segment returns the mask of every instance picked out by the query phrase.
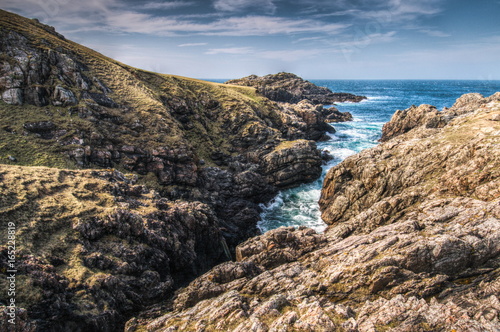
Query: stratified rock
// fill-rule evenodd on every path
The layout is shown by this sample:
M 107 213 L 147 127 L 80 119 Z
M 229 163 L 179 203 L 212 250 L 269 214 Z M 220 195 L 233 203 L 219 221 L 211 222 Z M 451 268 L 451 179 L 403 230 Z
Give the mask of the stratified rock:
M 324 235 L 317 235 L 313 230 L 281 228 L 249 240 L 236 248 L 238 262 L 216 267 L 194 281 L 176 297 L 173 308 L 156 317 L 139 316 L 129 323 L 130 331 L 182 331 L 186 330 L 263 331 L 377 331 L 389 328 L 396 331 L 498 331 L 500 324 L 500 300 L 498 290 L 500 286 L 500 123 L 491 120 L 492 116 L 500 113 L 500 102 L 492 100 L 473 111 L 458 116 L 441 128 L 432 128 L 416 123 L 414 128 L 374 148 L 350 157 L 329 172 L 325 181 L 320 204 L 324 219 L 329 225 Z
M 441 128 L 450 120 L 444 116 L 444 115 L 433 106 L 429 105 L 421 105 L 417 107 L 413 106 L 403 111 L 400 110 L 396 111 L 388 123 L 384 124 L 380 141 L 384 142 L 394 137 L 405 133 L 418 126 L 424 126 L 430 128 Z
M 477 93 L 470 93 L 460 97 L 451 108 L 446 108 L 442 111 L 437 110 L 434 106 L 428 105 L 413 106 L 403 111 L 399 110 L 395 112 L 390 121 L 383 126 L 382 133 L 381 142 L 387 141 L 394 137 L 405 133 L 417 127 L 422 126 L 429 128 L 442 128 L 453 119 L 458 116 L 472 112 L 476 110 L 482 106 L 491 102 L 500 100 L 500 92 L 486 98 Z
M 226 84 L 248 86 L 255 87 L 259 93 L 273 101 L 291 103 L 297 103 L 305 99 L 315 104 L 331 105 L 337 102 L 358 102 L 367 98 L 363 96 L 358 96 L 347 93 L 335 93 L 325 87 L 320 87 L 293 74 L 281 72 L 277 74 L 272 74 L 261 77 L 255 75 L 251 75 L 244 78 L 227 81 Z
M 329 109 L 325 109 L 320 105 L 315 105 L 307 100 L 303 100 L 296 104 L 284 103 L 279 103 L 279 108 L 281 109 L 280 116 L 284 124 L 287 131 L 285 134 L 287 138 L 292 140 L 297 139 L 326 140 L 330 138 L 325 133 L 331 133 L 335 132 L 334 128 L 326 123 L 335 112 Z
M 287 188 L 293 186 L 298 183 L 304 183 L 309 182 L 319 177 L 322 171 L 321 167 L 322 163 L 321 154 L 317 149 L 314 142 L 303 140 L 291 141 L 283 142 L 274 149 L 271 153 L 267 154 L 263 157 L 264 166 L 261 172 L 266 176 L 271 184 L 279 188 Z

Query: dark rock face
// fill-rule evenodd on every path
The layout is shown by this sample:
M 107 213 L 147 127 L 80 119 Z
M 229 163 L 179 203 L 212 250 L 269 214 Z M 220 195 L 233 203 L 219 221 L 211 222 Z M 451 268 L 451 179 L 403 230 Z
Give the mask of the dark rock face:
M 3 182 L 2 189 L 13 204 L 5 204 L 0 212 L 2 219 L 16 219 L 16 228 L 20 230 L 29 226 L 29 231 L 17 235 L 16 261 L 18 305 L 37 298 L 29 307 L 28 314 L 19 315 L 27 327 L 34 326 L 41 331 L 116 331 L 120 329 L 126 316 L 170 296 L 177 287 L 203 272 L 225 258 L 224 239 L 218 218 L 208 205 L 197 202 L 173 201 L 160 198 L 144 186 L 133 184 L 134 178 L 115 171 L 65 171 L 52 169 L 19 167 L 15 169 L 4 166 L 0 170 Z M 2 268 L 6 268 L 8 247 L 1 245 Z M 0 320 L 0 327 L 7 328 L 7 320 Z M 44 254 L 32 251 L 32 247 L 39 248 Z M 51 233 L 57 233 L 57 239 L 51 239 Z M 32 219 L 23 218 L 27 212 Z M 0 285 L 5 286 L 6 280 L 1 280 Z M 55 215 L 49 215 L 45 211 L 52 211 Z
M 334 93 L 327 88 L 317 86 L 293 74 L 292 73 L 281 73 L 268 75 L 261 77 L 253 75 L 247 77 L 226 82 L 226 84 L 239 85 L 255 87 L 259 93 L 273 101 L 289 103 L 297 103 L 305 99 L 316 105 L 320 104 L 325 105 L 330 105 L 339 102 L 358 102 L 367 98 L 363 96 L 358 96 L 347 93 Z
M 327 123 L 351 121 L 353 116 L 348 112 L 339 112 L 334 106 L 326 109 L 321 105 L 315 105 L 307 100 L 303 100 L 295 104 L 285 103 L 277 103 L 280 110 L 280 116 L 283 122 L 286 126 L 286 132 L 283 133 L 288 140 L 303 139 L 303 138 L 318 141 L 330 139 L 325 133 L 334 133 L 335 129 Z
M 278 188 L 289 188 L 301 182 L 303 183 L 311 181 L 318 178 L 321 174 L 321 168 L 322 162 L 321 155 L 313 142 L 304 140 L 290 142 L 286 141 L 277 146 L 274 151 L 264 156 L 264 165 L 262 172 L 268 179 L 270 183 Z
M 84 90 L 88 98 L 99 103 L 102 99 L 109 100 L 108 104 L 117 105 L 108 98 L 89 91 L 101 91 L 102 83 L 95 77 L 88 78 L 86 73 L 88 69 L 81 61 L 77 55 L 67 50 L 56 51 L 34 47 L 25 36 L 15 31 L 2 32 L 2 38 L 0 42 L 0 50 L 7 59 L 0 62 L 0 90 L 3 101 L 9 104 L 17 105 L 28 104 L 39 106 L 53 105 L 58 106 L 69 106 L 79 104 L 74 91 Z M 56 82 L 60 82 L 69 88 L 64 87 Z M 104 93 L 110 92 L 105 89 Z
M 471 102 L 457 102 L 454 107 L 455 117 L 442 126 L 426 126 L 434 110 L 426 106 L 412 112 L 424 111 L 420 121 L 411 122 L 414 127 L 378 146 L 351 157 L 330 170 L 325 180 L 320 203 L 324 220 L 330 225 L 322 236 L 309 229 L 278 229 L 240 244 L 236 250 L 238 262 L 216 267 L 194 281 L 177 295 L 172 308 L 158 317 L 139 317 L 127 323 L 128 331 L 226 330 L 231 331 L 374 331 L 389 328 L 399 331 L 453 330 L 460 331 L 497 331 L 499 326 L 500 210 L 500 123 L 494 119 L 500 114 L 498 95 L 484 99 L 472 98 Z

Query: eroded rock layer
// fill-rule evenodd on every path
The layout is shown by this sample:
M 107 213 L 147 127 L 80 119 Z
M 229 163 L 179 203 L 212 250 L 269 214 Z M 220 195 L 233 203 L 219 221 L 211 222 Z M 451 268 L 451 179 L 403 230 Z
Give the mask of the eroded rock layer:
M 497 95 L 489 98 L 467 95 L 459 99 L 453 108 L 453 116 L 423 106 L 405 111 L 407 119 L 420 119 L 397 128 L 398 114 L 391 120 L 392 132 L 399 134 L 376 147 L 350 157 L 329 171 L 324 183 L 320 204 L 324 220 L 330 225 L 323 235 L 308 229 L 281 228 L 249 240 L 236 248 L 238 261 L 218 266 L 197 279 L 179 293 L 168 310 L 151 312 L 149 317 L 137 317 L 128 322 L 126 331 L 409 331 L 498 331 L 500 327 L 500 102 Z M 418 114 L 427 108 L 425 117 Z

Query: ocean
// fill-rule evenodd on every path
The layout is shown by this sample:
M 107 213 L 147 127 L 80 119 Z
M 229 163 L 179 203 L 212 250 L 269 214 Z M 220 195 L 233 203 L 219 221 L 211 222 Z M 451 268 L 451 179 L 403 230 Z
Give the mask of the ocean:
M 376 146 L 380 137 L 383 124 L 390 120 L 393 113 L 398 109 L 403 110 L 413 105 L 428 104 L 436 106 L 440 111 L 444 107 L 451 107 L 462 94 L 476 92 L 489 96 L 500 90 L 500 81 L 481 81 L 393 80 L 309 80 L 317 85 L 327 87 L 336 92 L 347 92 L 367 96 L 368 99 L 359 103 L 340 103 L 335 106 L 340 110 L 351 112 L 355 120 L 350 122 L 332 124 L 336 131 L 329 141 L 317 143 L 320 149 L 328 150 L 332 155 L 334 159 L 323 167 L 323 176 L 315 182 L 280 192 L 268 205 L 262 205 L 261 221 L 258 226 L 262 232 L 277 228 L 281 226 L 308 226 L 320 232 L 327 227 L 321 219 L 318 203 L 324 176 L 329 169 L 349 156 L 362 150 Z

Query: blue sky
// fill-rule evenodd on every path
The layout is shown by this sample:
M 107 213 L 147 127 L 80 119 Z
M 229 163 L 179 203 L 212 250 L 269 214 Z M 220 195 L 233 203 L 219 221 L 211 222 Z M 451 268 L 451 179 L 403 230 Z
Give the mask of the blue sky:
M 127 64 L 148 70 L 199 78 L 235 78 L 254 74 L 261 75 L 283 71 L 293 72 L 308 79 L 463 79 L 500 80 L 500 0 L 294 0 L 171 0 L 167 1 L 107 0 L 0 0 L 0 7 L 51 25 L 68 38 L 85 45 Z

